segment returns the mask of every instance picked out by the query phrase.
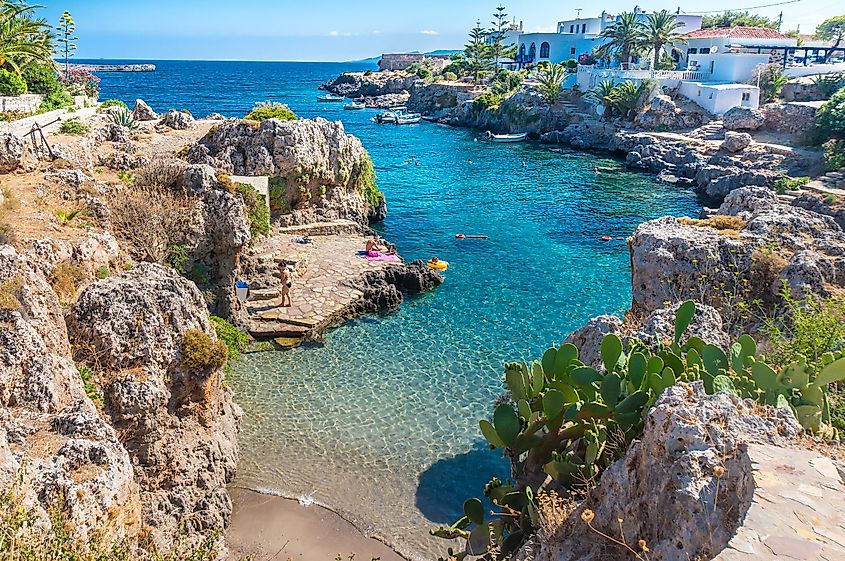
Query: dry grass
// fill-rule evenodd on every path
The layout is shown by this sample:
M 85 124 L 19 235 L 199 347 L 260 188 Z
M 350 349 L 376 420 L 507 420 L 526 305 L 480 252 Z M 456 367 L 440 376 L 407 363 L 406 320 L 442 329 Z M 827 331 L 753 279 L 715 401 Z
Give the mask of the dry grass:
M 63 262 L 57 264 L 50 278 L 50 283 L 53 288 L 63 303 L 69 303 L 73 301 L 81 284 L 86 278 L 85 271 L 79 266 Z
M 15 193 L 9 187 L 5 186 L 2 189 L 2 194 L 0 208 L 0 245 L 7 244 L 14 246 L 18 241 L 13 225 L 9 222 L 9 216 L 11 212 L 19 208 L 20 203 Z
M 567 531 L 569 518 L 578 507 L 578 503 L 570 497 L 564 498 L 553 490 L 547 493 L 543 492 L 537 495 L 538 512 L 540 522 L 537 535 L 540 542 L 546 544 L 563 542 L 571 531 Z
M 113 191 L 108 201 L 111 212 L 112 229 L 116 236 L 127 243 L 131 255 L 135 260 L 162 263 L 168 255 L 170 247 L 188 239 L 196 208 L 195 202 L 183 195 L 174 194 L 168 187 L 148 186 L 137 186 Z
M 21 309 L 21 304 L 17 296 L 23 285 L 23 278 L 19 276 L 16 276 L 11 279 L 1 284 L 0 285 L 0 311 L 15 311 Z
M 219 172 L 217 174 L 217 180 L 220 188 L 232 194 L 236 194 L 237 188 L 230 175 Z
M 182 175 L 187 167 L 185 162 L 175 158 L 165 157 L 160 157 L 152 160 L 144 166 L 135 171 L 135 185 L 138 187 L 150 187 L 171 188 Z
M 696 219 L 684 217 L 678 219 L 679 224 L 698 227 L 709 227 L 715 229 L 720 233 L 729 237 L 738 238 L 740 233 L 747 226 L 747 222 L 738 216 L 726 215 L 715 215 L 705 219 Z

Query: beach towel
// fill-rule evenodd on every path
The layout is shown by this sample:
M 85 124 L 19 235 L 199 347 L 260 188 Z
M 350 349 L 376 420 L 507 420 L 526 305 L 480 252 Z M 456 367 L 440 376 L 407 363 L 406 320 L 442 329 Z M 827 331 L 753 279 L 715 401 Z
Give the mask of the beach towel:
M 376 252 L 375 251 L 376 255 L 372 255 L 365 251 L 359 251 L 358 255 L 370 261 L 385 262 L 401 262 L 400 258 L 395 254 L 381 254 Z

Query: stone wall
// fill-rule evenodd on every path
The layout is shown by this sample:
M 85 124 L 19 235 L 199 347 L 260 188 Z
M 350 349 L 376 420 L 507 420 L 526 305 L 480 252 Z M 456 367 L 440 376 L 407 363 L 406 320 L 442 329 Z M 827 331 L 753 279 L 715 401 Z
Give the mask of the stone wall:
M 38 94 L 26 94 L 18 96 L 0 96 L 0 112 L 34 113 L 38 108 L 45 96 Z
M 422 63 L 426 58 L 424 54 L 416 53 L 411 54 L 383 54 L 381 59 L 379 62 L 379 69 L 382 71 L 388 71 L 403 70 L 415 63 Z

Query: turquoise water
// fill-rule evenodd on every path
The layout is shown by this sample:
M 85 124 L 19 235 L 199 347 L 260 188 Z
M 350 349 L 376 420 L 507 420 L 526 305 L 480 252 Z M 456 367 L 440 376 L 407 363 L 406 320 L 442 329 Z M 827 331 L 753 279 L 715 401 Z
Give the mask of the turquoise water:
M 299 115 L 343 120 L 349 132 L 359 136 L 371 153 L 389 205 L 388 219 L 378 228 L 408 258 L 440 257 L 452 263 L 443 286 L 433 293 L 411 298 L 397 313 L 384 317 L 363 317 L 328 332 L 324 345 L 246 356 L 229 379 L 246 414 L 242 429 L 242 456 L 238 484 L 288 496 L 309 495 L 344 514 L 364 530 L 379 535 L 407 554 L 430 556 L 447 545 L 426 536 L 428 526 L 454 521 L 465 497 L 477 495 L 491 475 L 507 475 L 507 466 L 499 455 L 485 449 L 476 420 L 489 414 L 492 400 L 501 392 L 502 361 L 533 358 L 596 314 L 622 312 L 630 303 L 630 262 L 624 240 L 640 222 L 668 214 L 695 214 L 700 209 L 692 192 L 660 184 L 647 175 L 627 172 L 619 162 L 590 153 L 556 152 L 535 144 L 495 145 L 473 141 L 475 133 L 426 123 L 410 127 L 378 126 L 367 121 L 373 112 L 344 112 L 339 104 L 317 104 L 315 87 L 347 66 L 330 64 L 214 63 L 162 62 L 154 75 L 105 75 L 102 97 L 145 98 L 158 110 L 183 106 L 200 115 L 213 111 L 242 116 L 256 100 L 286 101 Z M 489 235 L 490 240 L 455 240 L 456 233 Z M 594 164 L 614 170 L 594 175 Z M 405 163 L 414 155 L 420 166 Z

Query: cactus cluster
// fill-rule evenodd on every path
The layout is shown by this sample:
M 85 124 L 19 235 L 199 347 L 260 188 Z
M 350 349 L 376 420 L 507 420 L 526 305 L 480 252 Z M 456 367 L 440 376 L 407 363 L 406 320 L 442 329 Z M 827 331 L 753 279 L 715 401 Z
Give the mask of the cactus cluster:
M 134 117 L 133 113 L 126 107 L 115 106 L 109 113 L 109 119 L 113 123 L 131 130 L 135 130 L 140 127 Z
M 431 531 L 436 537 L 466 539 L 466 550 L 456 553 L 450 549 L 449 556 L 459 560 L 468 555 L 482 555 L 489 559 L 502 559 L 515 550 L 537 527 L 536 507 L 532 491 L 552 482 L 569 490 L 595 480 L 601 471 L 619 458 L 632 440 L 641 436 L 647 412 L 665 389 L 679 382 L 702 381 L 708 393 L 730 392 L 766 405 L 791 408 L 802 426 L 811 433 L 832 433 L 826 386 L 845 379 L 845 357 L 831 353 L 824 356 L 820 368 L 809 364 L 801 357 L 778 371 L 766 364 L 751 336 L 742 334 L 727 352 L 694 336 L 681 343 L 696 312 L 696 303 L 687 300 L 677 310 L 673 341 L 650 347 L 633 339 L 625 345 L 616 334 L 606 335 L 601 344 L 601 370 L 580 362 L 578 349 L 570 343 L 546 350 L 541 359 L 530 364 L 514 363 L 505 364 L 505 384 L 511 399 L 495 408 L 492 420 L 480 420 L 480 431 L 491 447 L 502 449 L 511 460 L 514 483 L 505 484 L 495 478 L 485 487 L 485 495 L 500 509 L 491 521 L 485 521 L 480 499 L 469 499 L 464 506 L 465 515 L 454 526 Z

